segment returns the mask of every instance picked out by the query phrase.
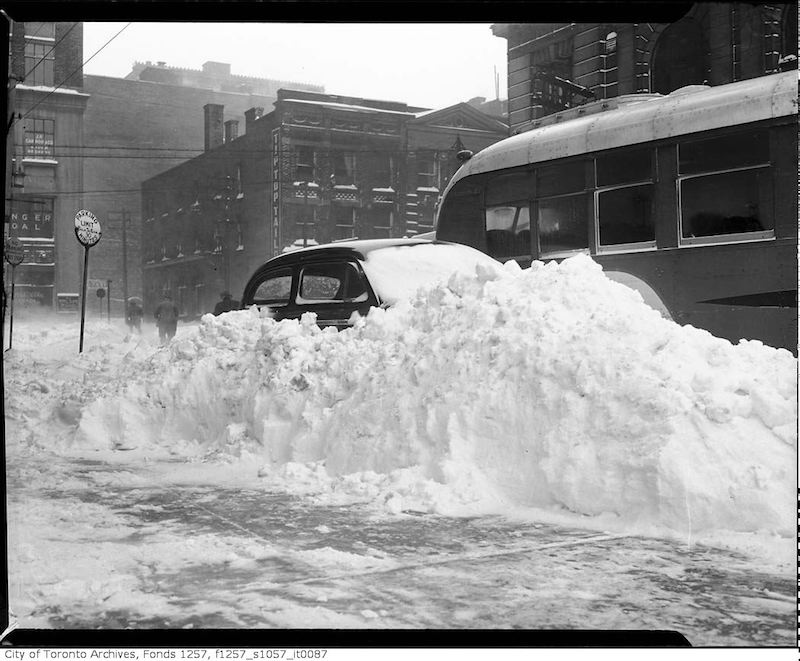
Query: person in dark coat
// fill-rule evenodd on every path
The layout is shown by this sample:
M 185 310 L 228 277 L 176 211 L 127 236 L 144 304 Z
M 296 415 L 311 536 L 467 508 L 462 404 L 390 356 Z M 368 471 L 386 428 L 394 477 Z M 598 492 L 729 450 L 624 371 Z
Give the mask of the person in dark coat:
M 159 332 L 159 338 L 162 345 L 167 343 L 175 336 L 179 312 L 177 306 L 172 300 L 170 292 L 166 292 L 163 299 L 156 308 L 154 314 Z
M 217 316 L 229 311 L 238 309 L 242 306 L 239 301 L 232 299 L 231 292 L 226 291 L 221 294 L 221 299 L 215 306 L 213 314 Z
M 131 330 L 141 333 L 141 326 L 143 315 L 143 311 L 141 301 L 136 297 L 132 297 L 128 299 L 126 306 L 126 322 Z

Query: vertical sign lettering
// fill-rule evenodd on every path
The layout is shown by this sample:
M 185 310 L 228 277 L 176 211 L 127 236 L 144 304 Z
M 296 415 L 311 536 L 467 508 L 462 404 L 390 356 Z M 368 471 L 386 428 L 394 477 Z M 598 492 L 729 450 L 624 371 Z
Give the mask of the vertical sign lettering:
M 280 150 L 281 144 L 279 127 L 272 130 L 272 225 L 273 255 L 279 254 L 280 239 L 279 235 L 280 225 Z

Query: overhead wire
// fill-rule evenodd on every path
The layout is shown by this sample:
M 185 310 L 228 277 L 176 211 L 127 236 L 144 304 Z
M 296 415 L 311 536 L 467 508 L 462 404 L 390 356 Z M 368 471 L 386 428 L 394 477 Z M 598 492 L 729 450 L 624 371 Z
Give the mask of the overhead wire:
M 43 102 L 59 89 L 78 72 L 82 71 L 83 67 L 104 49 L 128 27 L 131 25 L 131 21 L 124 26 L 102 46 L 96 51 L 77 68 L 68 75 L 63 80 L 36 103 L 23 115 L 20 117 L 20 121 L 26 118 Z

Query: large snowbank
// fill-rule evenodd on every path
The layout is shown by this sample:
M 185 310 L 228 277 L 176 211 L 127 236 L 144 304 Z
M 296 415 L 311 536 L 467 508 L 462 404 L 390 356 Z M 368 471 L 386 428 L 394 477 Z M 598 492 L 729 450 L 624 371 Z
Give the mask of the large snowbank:
M 797 361 L 790 353 L 747 340 L 735 346 L 704 331 L 666 321 L 631 290 L 607 279 L 594 261 L 580 255 L 558 264 L 480 266 L 474 275 L 459 274 L 386 310 L 377 308 L 347 331 L 321 330 L 310 319 L 277 322 L 254 309 L 203 318 L 196 331 L 181 334 L 166 348 L 127 368 L 125 385 L 83 408 L 76 447 L 151 452 L 165 450 L 179 455 L 227 458 L 254 453 L 266 482 L 281 480 L 314 486 L 335 498 L 344 491 L 382 500 L 386 508 L 454 512 L 502 512 L 530 508 L 682 534 L 717 530 L 765 532 L 793 536 L 797 411 Z

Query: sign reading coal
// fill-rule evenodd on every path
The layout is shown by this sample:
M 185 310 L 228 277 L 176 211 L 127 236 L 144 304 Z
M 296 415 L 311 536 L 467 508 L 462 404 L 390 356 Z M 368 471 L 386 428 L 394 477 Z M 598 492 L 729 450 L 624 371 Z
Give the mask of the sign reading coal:
M 9 231 L 16 236 L 34 238 L 53 238 L 54 234 L 53 215 L 53 201 L 48 199 L 36 200 L 17 199 L 13 201 L 11 211 L 8 216 L 9 226 Z

